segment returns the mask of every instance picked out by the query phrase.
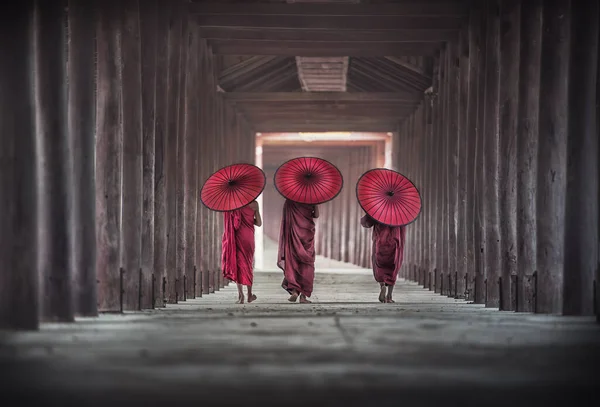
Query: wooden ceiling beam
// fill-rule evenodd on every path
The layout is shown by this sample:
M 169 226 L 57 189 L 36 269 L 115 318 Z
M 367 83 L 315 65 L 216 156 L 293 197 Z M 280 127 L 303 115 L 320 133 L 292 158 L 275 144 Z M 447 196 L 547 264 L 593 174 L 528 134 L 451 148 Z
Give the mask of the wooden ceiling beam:
M 355 101 L 368 102 L 410 102 L 414 101 L 414 94 L 402 92 L 402 93 L 387 92 L 369 93 L 329 92 L 325 93 L 321 92 L 271 92 L 261 93 L 239 92 L 230 92 L 228 93 L 223 93 L 223 97 L 228 100 L 236 102 L 307 102 L 318 101 L 341 102 L 346 101 L 351 102 Z
M 255 131 L 264 132 L 319 132 L 342 131 L 371 132 L 387 132 L 396 131 L 398 123 L 383 123 L 379 122 L 367 123 L 343 123 L 339 122 L 335 123 L 330 122 L 322 123 L 297 123 L 287 121 L 283 122 L 274 122 L 250 123 Z
M 201 27 L 215 27 L 258 28 L 263 29 L 267 28 L 294 29 L 355 30 L 395 30 L 401 27 L 405 29 L 441 30 L 459 29 L 466 23 L 466 17 L 460 16 L 455 17 L 423 16 L 331 16 L 327 15 L 317 16 L 289 15 L 284 16 L 274 15 L 251 15 L 239 14 L 215 15 L 197 15 L 194 20 Z
M 352 30 L 300 29 L 296 30 L 272 28 L 203 27 L 200 30 L 200 36 L 207 39 L 234 40 L 264 40 L 284 42 L 304 41 L 319 42 L 436 42 L 448 42 L 456 39 L 459 31 L 455 29 L 405 29 L 383 30 Z
M 241 76 L 245 75 L 249 72 L 254 70 L 266 64 L 275 58 L 277 58 L 273 56 L 253 56 L 240 62 L 223 70 L 219 76 L 219 83 L 226 83 L 232 81 L 234 81 Z
M 262 16 L 304 16 L 308 17 L 323 16 L 356 16 L 365 17 L 398 16 L 411 17 L 420 16 L 467 17 L 469 10 L 468 2 L 457 0 L 431 0 L 425 1 L 405 0 L 389 4 L 359 4 L 305 3 L 283 4 L 268 4 L 244 2 L 236 4 L 228 4 L 213 2 L 191 3 L 188 10 L 193 14 L 202 15 L 228 16 L 235 15 Z
M 348 56 L 352 57 L 401 56 L 434 56 L 444 43 L 426 42 L 422 43 L 414 42 L 387 42 L 383 43 L 363 42 L 322 42 L 300 41 L 291 42 L 240 40 L 208 40 L 214 53 L 220 55 L 263 55 L 325 57 Z

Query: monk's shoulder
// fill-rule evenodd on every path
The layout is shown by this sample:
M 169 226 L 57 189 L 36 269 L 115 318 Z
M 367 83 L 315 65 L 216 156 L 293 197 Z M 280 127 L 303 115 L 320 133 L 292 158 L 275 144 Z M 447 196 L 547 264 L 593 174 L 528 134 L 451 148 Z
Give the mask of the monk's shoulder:
M 257 209 L 258 208 L 258 204 L 257 201 L 252 201 L 248 206 L 253 209 Z

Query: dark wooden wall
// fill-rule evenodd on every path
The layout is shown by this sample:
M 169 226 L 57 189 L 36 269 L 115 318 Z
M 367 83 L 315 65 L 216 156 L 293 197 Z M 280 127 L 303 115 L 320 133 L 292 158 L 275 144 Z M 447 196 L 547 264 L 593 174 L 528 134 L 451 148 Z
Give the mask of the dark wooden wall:
M 448 44 L 438 56 L 435 70 L 433 91 L 399 130 L 395 166 L 420 186 L 424 204 L 421 216 L 408 230 L 406 260 L 403 275 L 445 295 L 468 299 L 500 309 L 546 313 L 589 315 L 594 312 L 598 280 L 598 131 L 597 127 L 598 23 L 598 2 L 492 0 L 479 3 L 472 11 L 469 25 L 461 33 L 459 40 Z

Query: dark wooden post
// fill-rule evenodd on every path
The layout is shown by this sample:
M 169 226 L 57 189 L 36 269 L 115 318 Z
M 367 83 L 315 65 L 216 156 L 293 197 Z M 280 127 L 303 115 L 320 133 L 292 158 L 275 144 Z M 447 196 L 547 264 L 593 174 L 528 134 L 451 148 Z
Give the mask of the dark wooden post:
M 469 49 L 469 41 L 468 30 L 464 30 L 460 32 L 457 53 L 457 61 L 459 74 L 458 107 L 457 141 L 458 145 L 458 186 L 457 211 L 457 258 L 455 279 L 456 291 L 459 297 L 463 296 L 465 290 L 464 277 L 467 272 L 467 237 L 469 229 L 472 225 L 468 220 L 467 212 L 468 198 L 468 182 L 470 174 L 468 163 L 469 163 L 468 150 L 469 152 L 468 127 L 468 121 L 470 116 L 469 105 L 469 88 L 470 72 Z
M 499 104 L 499 93 L 500 53 L 499 43 L 500 31 L 499 8 L 498 0 L 492 0 L 487 3 L 486 57 L 484 114 L 484 121 L 483 125 L 484 133 L 483 149 L 484 159 L 483 209 L 485 221 L 484 240 L 484 251 L 485 276 L 487 280 L 486 307 L 497 307 L 499 302 L 498 292 L 495 283 L 500 274 L 500 246 L 499 215 L 499 188 L 498 183 L 499 169 L 499 130 L 498 126 Z
M 186 188 L 187 192 L 186 197 L 186 241 L 187 245 L 186 249 L 185 270 L 188 283 L 186 289 L 187 298 L 195 298 L 194 283 L 194 268 L 196 260 L 197 243 L 196 232 L 196 219 L 198 198 L 197 181 L 198 175 L 197 163 L 198 119 L 198 101 L 202 91 L 198 85 L 199 54 L 198 39 L 198 33 L 196 29 L 192 27 L 190 29 L 190 39 L 188 43 L 189 51 L 188 63 L 189 81 L 186 91 L 187 106 L 186 107 L 186 122 L 187 146 L 185 151 L 186 157 Z
M 157 7 L 156 52 L 155 124 L 154 143 L 154 272 L 157 283 L 154 285 L 155 299 L 154 307 L 164 307 L 164 299 L 166 295 L 162 290 L 162 278 L 166 276 L 167 217 L 166 196 L 167 169 L 166 164 L 167 145 L 168 135 L 168 113 L 169 105 L 168 101 L 169 67 L 169 58 L 170 50 L 169 31 L 170 17 L 168 0 L 159 0 Z
M 70 322 L 74 321 L 74 313 L 71 268 L 71 260 L 73 239 L 72 228 L 73 177 L 72 148 L 68 135 L 67 120 L 67 95 L 65 66 L 66 60 L 66 1 L 51 4 L 46 2 L 36 1 L 34 34 L 36 43 L 35 62 L 35 86 L 37 131 L 41 154 L 40 205 L 40 265 L 42 305 L 42 317 L 47 320 Z
M 435 275 L 435 279 L 434 284 L 435 288 L 435 292 L 439 292 L 441 271 L 443 272 L 445 255 L 444 250 L 445 230 L 444 218 L 446 214 L 445 211 L 444 198 L 445 170 L 444 166 L 445 128 L 444 114 L 445 110 L 445 99 L 447 94 L 445 91 L 446 78 L 445 55 L 445 51 L 442 51 L 438 60 L 438 80 L 436 88 L 437 90 L 437 115 L 436 132 L 437 143 L 436 152 L 436 170 L 437 174 L 436 181 L 436 267 L 438 271 Z
M 96 267 L 98 279 L 98 311 L 120 311 L 120 293 L 121 289 L 120 276 L 121 245 L 120 226 L 121 200 L 121 159 L 122 155 L 121 144 L 122 131 L 120 121 L 121 82 L 120 77 L 120 40 L 121 30 L 120 7 L 118 1 L 102 2 L 98 9 L 97 56 L 96 148 L 96 210 L 97 256 Z
M 598 263 L 598 162 L 599 158 L 596 107 L 600 95 L 596 94 L 598 66 L 598 36 L 599 0 L 593 0 L 585 3 L 572 2 L 571 43 L 569 93 L 569 102 L 566 199 L 564 280 L 564 306 L 563 313 L 569 315 L 594 315 L 594 301 L 593 284 Z
M 157 61 L 158 57 L 157 53 L 159 46 L 163 47 L 164 42 L 158 40 L 158 0 L 145 1 L 140 10 L 141 71 L 142 110 L 143 174 L 143 197 L 141 238 L 142 298 L 140 308 L 147 309 L 155 307 L 151 299 L 157 298 L 155 291 L 153 296 L 152 276 L 155 271 L 154 263 L 155 259 L 155 185 L 156 181 L 155 172 L 156 166 L 155 149 L 157 126 L 157 92 L 159 88 L 157 75 L 158 67 Z
M 122 248 L 121 255 L 122 266 L 125 271 L 123 282 L 124 297 L 123 310 L 134 310 L 139 308 L 139 276 L 138 272 L 141 265 L 142 217 L 143 193 L 143 168 L 141 74 L 140 26 L 139 17 L 139 0 L 128 0 L 123 3 L 123 13 L 122 17 L 123 31 L 121 41 L 122 84 L 123 88 L 122 92 L 121 117 L 123 129 L 123 157 L 122 164 L 123 168 L 122 199 Z
M 500 38 L 500 95 L 499 125 L 500 137 L 499 183 L 500 236 L 501 250 L 501 270 L 500 274 L 502 283 L 501 291 L 503 295 L 499 302 L 504 310 L 512 310 L 510 297 L 511 287 L 511 276 L 516 273 L 517 267 L 517 140 L 519 94 L 520 18 L 521 0 L 502 0 L 500 18 L 501 31 Z
M 521 7 L 520 75 L 519 84 L 519 119 L 517 132 L 517 285 L 516 290 L 519 301 L 517 311 L 532 312 L 531 302 L 526 300 L 530 294 L 525 284 L 536 269 L 537 245 L 537 232 L 536 217 L 538 144 L 539 102 L 542 35 L 542 18 L 543 0 L 532 0 L 524 2 Z
M 459 212 L 459 207 L 458 203 L 459 195 L 459 185 L 458 181 L 459 173 L 459 133 L 460 93 L 460 85 L 459 87 L 460 75 L 459 63 L 460 53 L 459 44 L 452 42 L 447 42 L 447 65 L 448 69 L 447 78 L 448 99 L 447 130 L 447 148 L 446 152 L 447 168 L 446 176 L 447 181 L 446 186 L 447 195 L 448 217 L 447 251 L 448 265 L 445 271 L 453 279 L 457 270 L 457 222 L 460 222 L 463 217 Z M 448 295 L 450 295 L 451 286 L 448 286 Z
M 33 1 L 27 0 L 14 3 L 4 3 L 0 8 L 0 14 L 8 16 L 0 27 L 0 59 L 0 126 L 0 192 L 0 270 L 0 329 L 35 330 L 39 327 L 38 271 L 37 267 L 38 253 L 37 236 L 38 228 L 37 203 L 37 189 L 38 181 L 36 171 L 37 164 L 40 157 L 37 149 L 34 114 L 33 85 L 30 74 L 33 70 L 33 61 L 31 53 L 33 14 Z
M 167 114 L 167 136 L 165 156 L 166 176 L 166 225 L 167 231 L 166 254 L 166 263 L 167 291 L 166 295 L 167 303 L 176 303 L 181 292 L 178 288 L 177 275 L 177 160 L 179 116 L 179 106 L 180 60 L 181 50 L 180 46 L 182 35 L 182 17 L 177 3 L 170 3 L 169 8 L 170 21 L 169 30 L 169 42 Z
M 188 89 L 189 82 L 188 59 L 189 42 L 188 19 L 187 13 L 182 9 L 180 14 L 182 21 L 181 35 L 179 39 L 180 56 L 179 65 L 178 103 L 177 120 L 176 185 L 176 278 L 175 280 L 177 287 L 178 300 L 184 300 L 184 277 L 186 274 L 186 259 L 187 243 L 186 239 L 187 219 L 186 196 L 188 193 L 187 189 L 188 181 L 187 165 L 186 163 L 189 137 L 192 132 L 187 130 L 186 121 L 186 111 L 190 102 L 186 96 Z
M 202 185 L 199 185 L 199 191 L 209 175 L 210 166 L 210 122 L 210 105 L 208 71 L 208 51 L 206 41 L 202 39 L 200 41 L 201 64 L 200 68 L 202 84 L 203 88 L 201 104 L 201 127 L 199 157 L 201 168 L 201 179 Z M 201 221 L 201 261 L 200 266 L 201 270 L 202 294 L 209 294 L 209 242 L 210 238 L 209 233 L 209 210 L 202 204 L 200 213 Z
M 544 0 L 541 64 L 540 91 L 538 169 L 537 208 L 537 313 L 559 313 L 563 312 L 564 286 L 564 235 L 567 171 L 568 97 L 568 80 L 570 60 L 571 2 L 562 0 Z
M 476 157 L 478 142 L 478 135 L 481 131 L 478 127 L 479 95 L 481 85 L 480 80 L 481 75 L 480 70 L 482 57 L 481 48 L 482 35 L 481 30 L 481 14 L 480 9 L 472 9 L 469 17 L 468 36 L 468 61 L 469 65 L 467 115 L 465 132 L 467 147 L 466 171 L 468 175 L 466 197 L 467 202 L 466 209 L 466 261 L 465 295 L 469 295 L 469 300 L 473 300 L 473 282 L 478 268 L 476 261 L 480 252 L 479 242 L 476 238 L 476 230 L 479 226 L 478 217 L 476 218 L 477 182 L 481 167 L 476 167 Z
M 98 316 L 96 269 L 96 180 L 94 164 L 95 156 L 95 95 L 96 87 L 94 74 L 96 30 L 94 18 L 94 8 L 82 0 L 68 0 L 68 19 L 69 41 L 67 68 L 69 81 L 68 90 L 68 130 L 73 149 L 73 178 L 74 197 L 72 211 L 72 218 L 74 222 L 73 257 L 73 289 L 75 314 L 83 316 Z

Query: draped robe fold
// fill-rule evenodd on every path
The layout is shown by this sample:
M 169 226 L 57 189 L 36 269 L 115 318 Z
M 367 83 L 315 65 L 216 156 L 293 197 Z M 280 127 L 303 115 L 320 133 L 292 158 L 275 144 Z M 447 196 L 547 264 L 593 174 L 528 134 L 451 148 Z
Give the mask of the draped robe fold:
M 293 289 L 309 298 L 313 290 L 315 253 L 314 243 L 315 229 L 315 224 L 313 216 L 314 205 L 299 204 L 287 199 L 284 205 L 280 231 L 277 266 L 285 272 L 282 287 L 291 294 Z
M 373 244 L 372 251 L 372 261 L 374 278 L 379 283 L 383 283 L 389 286 L 395 285 L 399 269 L 402 264 L 406 230 L 404 226 L 391 227 L 377 222 L 366 214 L 361 220 L 361 225 L 366 228 L 373 228 L 372 237 Z
M 255 247 L 254 228 L 254 218 L 255 210 L 247 206 L 237 210 L 224 213 L 224 231 L 222 241 L 222 252 L 221 261 L 224 278 L 228 279 L 236 283 L 244 285 L 252 285 L 253 281 L 253 264 Z

